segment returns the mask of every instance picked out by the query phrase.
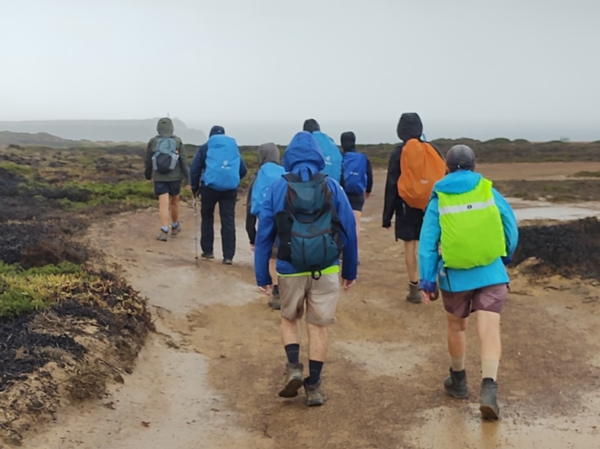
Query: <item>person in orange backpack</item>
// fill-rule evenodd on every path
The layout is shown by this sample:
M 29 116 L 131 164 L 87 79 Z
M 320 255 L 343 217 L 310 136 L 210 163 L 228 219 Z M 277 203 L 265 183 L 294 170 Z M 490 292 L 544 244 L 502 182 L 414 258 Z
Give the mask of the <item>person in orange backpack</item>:
M 409 280 L 408 293 L 406 298 L 409 302 L 418 303 L 422 301 L 419 289 L 418 250 L 418 243 L 424 215 L 434 184 L 446 174 L 446 168 L 444 158 L 440 151 L 433 145 L 422 140 L 423 130 L 423 125 L 418 113 L 404 113 L 400 118 L 397 129 L 397 133 L 402 142 L 392 153 L 389 160 L 385 193 L 383 216 L 383 228 L 389 229 L 395 213 L 395 238 L 404 242 L 406 268 L 408 272 Z

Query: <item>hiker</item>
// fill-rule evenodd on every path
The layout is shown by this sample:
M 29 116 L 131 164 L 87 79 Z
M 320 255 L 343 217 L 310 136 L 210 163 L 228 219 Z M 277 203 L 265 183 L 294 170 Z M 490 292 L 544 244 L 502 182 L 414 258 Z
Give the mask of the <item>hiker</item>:
M 298 396 L 298 389 L 303 385 L 309 406 L 323 405 L 327 398 L 321 387 L 321 374 L 328 347 L 328 325 L 335 323 L 335 314 L 340 291 L 339 270 L 339 255 L 343 250 L 342 285 L 345 291 L 354 285 L 357 273 L 357 250 L 355 221 L 348 199 L 338 183 L 321 172 L 325 165 L 324 157 L 314 137 L 309 132 L 299 132 L 294 137 L 283 155 L 283 166 L 288 173 L 272 184 L 261 209 L 255 248 L 255 273 L 259 290 L 268 295 L 272 281 L 268 268 L 268 263 L 275 239 L 278 243 L 277 268 L 281 301 L 281 334 L 287 358 L 284 387 L 278 392 L 280 397 L 290 398 Z M 303 364 L 299 362 L 300 340 L 300 321 L 305 311 L 309 341 L 309 376 L 303 379 Z
M 304 123 L 303 130 L 311 133 L 316 140 L 323 154 L 325 162 L 323 173 L 340 183 L 342 182 L 342 176 L 343 156 L 336 144 L 331 138 L 320 130 L 320 126 L 315 119 L 307 119 Z
M 344 152 L 343 159 L 343 173 L 341 185 L 346 193 L 354 213 L 356 224 L 357 241 L 360 241 L 360 223 L 365 199 L 370 197 L 373 185 L 373 180 L 372 167 L 368 158 L 365 154 L 356 152 L 356 135 L 352 132 L 344 132 L 341 136 L 341 144 Z
M 496 397 L 498 387 L 497 375 L 501 353 L 500 324 L 500 314 L 507 295 L 509 278 L 504 265 L 509 263 L 518 243 L 518 230 L 515 216 L 507 201 L 492 186 L 492 182 L 475 173 L 475 156 L 472 150 L 464 145 L 456 145 L 449 150 L 446 159 L 449 174 L 436 184 L 424 218 L 419 254 L 420 268 L 420 286 L 424 302 L 428 303 L 436 298 L 437 280 L 439 274 L 439 284 L 447 317 L 448 345 L 451 366 L 450 375 L 444 382 L 444 388 L 449 395 L 458 398 L 468 398 L 467 379 L 464 365 L 467 319 L 472 311 L 477 315 L 477 328 L 481 345 L 481 357 L 482 375 L 480 410 L 484 419 L 498 419 L 499 413 Z
M 254 251 L 256 235 L 256 223 L 260 216 L 260 212 L 261 208 L 273 182 L 281 177 L 285 172 L 284 168 L 280 165 L 280 153 L 278 147 L 273 143 L 266 143 L 259 146 L 257 151 L 258 157 L 259 168 L 257 172 L 252 178 L 248 188 L 246 222 L 246 229 L 252 250 Z M 269 306 L 278 311 L 281 305 L 276 268 L 276 261 L 277 249 L 274 245 L 269 264 L 269 269 L 273 282 L 272 297 L 269 301 Z
M 231 266 L 235 254 L 236 240 L 235 217 L 235 210 L 238 188 L 241 180 L 247 173 L 246 165 L 240 155 L 239 149 L 235 140 L 225 134 L 224 127 L 214 125 L 210 131 L 208 142 L 200 146 L 192 162 L 191 171 L 192 192 L 199 194 L 201 199 L 201 241 L 202 257 L 207 260 L 214 259 L 213 247 L 214 243 L 214 213 L 216 204 L 218 203 L 221 222 L 221 231 L 223 258 L 223 263 Z
M 391 221 L 395 213 L 395 238 L 404 242 L 405 261 L 409 278 L 408 293 L 405 299 L 412 303 L 421 303 L 421 295 L 419 290 L 418 249 L 418 243 L 425 209 L 429 200 L 433 184 L 444 176 L 446 169 L 443 157 L 439 150 L 432 145 L 421 140 L 423 129 L 422 121 L 417 113 L 404 113 L 400 118 L 397 129 L 398 137 L 402 140 L 402 144 L 395 148 L 389 159 L 383 214 L 383 228 L 390 229 Z
M 174 127 L 171 118 L 160 118 L 157 124 L 158 135 L 154 137 L 148 142 L 145 160 L 145 179 L 154 182 L 154 190 L 159 202 L 160 232 L 156 239 L 164 242 L 168 241 L 169 225 L 169 208 L 171 217 L 171 235 L 176 237 L 181 231 L 181 226 L 179 222 L 179 202 L 182 183 L 186 189 L 190 191 L 190 170 L 185 149 L 181 139 L 174 135 Z

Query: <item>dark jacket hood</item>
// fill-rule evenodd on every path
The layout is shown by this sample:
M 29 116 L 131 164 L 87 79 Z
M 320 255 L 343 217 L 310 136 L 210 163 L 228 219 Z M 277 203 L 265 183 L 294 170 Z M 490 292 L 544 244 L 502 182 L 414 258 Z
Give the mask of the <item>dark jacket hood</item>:
M 303 127 L 303 131 L 306 131 L 312 133 L 318 131 L 320 131 L 320 126 L 318 122 L 314 119 L 307 119 L 304 123 Z
M 288 146 L 283 156 L 283 163 L 284 169 L 288 172 L 292 172 L 298 174 L 305 168 L 312 174 L 322 171 L 325 167 L 325 161 L 320 148 L 316 140 L 310 132 L 303 131 L 296 134 Z
M 354 133 L 352 132 L 344 132 L 341 136 L 341 143 L 342 147 L 345 152 L 349 152 L 356 151 L 356 137 Z
M 160 118 L 157 124 L 157 130 L 158 134 L 162 137 L 169 137 L 173 136 L 174 130 L 174 126 L 172 120 L 169 118 Z
M 221 126 L 216 125 L 212 127 L 209 134 L 209 137 L 211 137 L 214 135 L 221 135 L 225 134 L 225 131 L 223 127 Z
M 259 146 L 257 151 L 258 157 L 259 166 L 261 166 L 268 162 L 272 162 L 280 164 L 280 152 L 277 146 L 273 143 L 266 143 Z
M 421 119 L 417 113 L 404 113 L 401 117 L 398 124 L 397 129 L 397 133 L 399 138 L 404 142 L 406 142 L 412 138 L 420 138 L 423 133 L 423 125 Z

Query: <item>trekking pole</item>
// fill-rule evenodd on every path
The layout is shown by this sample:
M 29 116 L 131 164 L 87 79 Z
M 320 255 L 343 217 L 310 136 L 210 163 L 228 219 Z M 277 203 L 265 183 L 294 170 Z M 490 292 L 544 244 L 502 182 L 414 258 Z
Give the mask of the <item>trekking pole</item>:
M 198 236 L 197 215 L 197 198 L 195 194 L 193 195 L 194 217 L 195 247 L 195 263 L 197 267 L 198 265 Z

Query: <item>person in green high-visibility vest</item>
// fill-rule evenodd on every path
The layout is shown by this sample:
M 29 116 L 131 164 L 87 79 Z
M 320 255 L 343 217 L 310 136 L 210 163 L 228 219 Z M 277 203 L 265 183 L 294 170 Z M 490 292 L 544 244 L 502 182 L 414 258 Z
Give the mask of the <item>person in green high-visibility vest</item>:
M 482 378 L 480 410 L 484 419 L 499 419 L 499 409 L 496 397 L 498 387 L 497 375 L 501 353 L 500 314 L 507 295 L 509 279 L 505 265 L 509 263 L 518 243 L 518 230 L 515 216 L 507 201 L 492 187 L 492 182 L 475 173 L 475 156 L 470 147 L 458 145 L 451 148 L 447 154 L 446 161 L 449 172 L 444 178 L 435 184 L 425 215 L 420 237 L 419 259 L 420 273 L 420 288 L 425 304 L 437 298 L 438 281 L 447 317 L 448 335 L 448 347 L 450 355 L 450 376 L 445 379 L 444 386 L 447 393 L 456 398 L 468 398 L 466 372 L 464 366 L 467 319 L 473 311 L 476 315 L 478 332 L 481 343 Z

